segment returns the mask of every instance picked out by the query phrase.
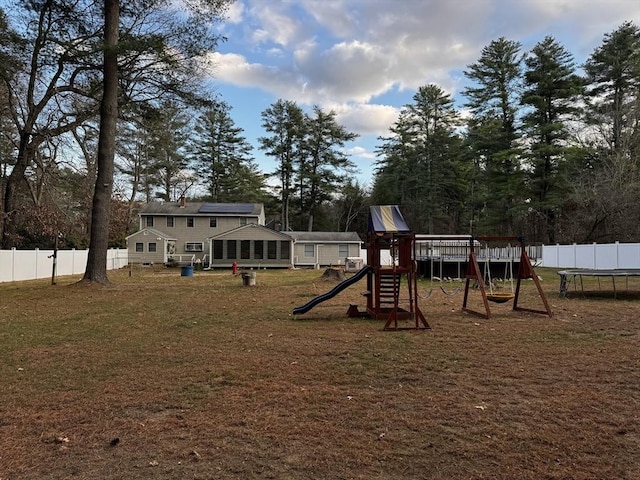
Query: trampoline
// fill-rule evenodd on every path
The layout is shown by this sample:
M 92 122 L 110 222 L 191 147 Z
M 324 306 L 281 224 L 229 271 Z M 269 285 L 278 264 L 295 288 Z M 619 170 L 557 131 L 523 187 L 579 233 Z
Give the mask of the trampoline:
M 616 278 L 621 278 L 625 279 L 625 288 L 628 292 L 629 280 L 630 277 L 640 277 L 640 269 L 609 269 L 605 270 L 593 269 L 572 269 L 557 271 L 560 278 L 560 296 L 566 296 L 570 283 L 574 282 L 574 290 L 578 290 L 577 280 L 579 280 L 580 286 L 580 290 L 584 295 L 585 291 L 584 288 L 583 277 L 593 277 L 598 279 L 598 288 L 601 289 L 600 278 L 607 277 L 611 278 L 613 289 L 614 299 L 617 295 Z

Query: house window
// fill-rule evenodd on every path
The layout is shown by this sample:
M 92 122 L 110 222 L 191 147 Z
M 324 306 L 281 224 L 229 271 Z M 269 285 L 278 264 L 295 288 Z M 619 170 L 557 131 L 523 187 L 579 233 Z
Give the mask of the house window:
M 157 250 L 157 245 L 155 242 L 152 242 L 148 243 L 148 252 L 151 253 L 155 253 Z
M 315 256 L 315 248 L 314 244 L 305 244 L 304 247 L 304 257 L 310 258 L 314 258 Z
M 227 259 L 235 259 L 237 258 L 236 249 L 237 243 L 236 245 L 236 240 L 228 240 L 227 243 Z
M 339 257 L 341 258 L 345 258 L 349 256 L 349 245 L 347 244 L 339 244 L 338 250 L 339 248 Z
M 210 228 L 216 228 L 217 226 L 217 217 L 209 217 L 209 220 Z
M 195 225 L 195 221 L 194 217 L 187 217 L 186 220 L 186 226 L 190 228 L 193 228 Z
M 240 226 L 244 226 L 247 225 L 248 222 L 246 217 L 242 217 L 238 220 L 240 220 Z
M 240 243 L 240 258 L 243 259 L 250 259 L 250 240 L 242 240 Z
M 268 241 L 267 244 L 267 258 L 270 259 L 277 259 L 277 241 Z
M 263 255 L 264 245 L 263 241 L 259 240 L 261 241 L 255 241 L 254 246 L 254 259 L 263 259 L 264 257 Z
M 185 245 L 185 251 L 188 252 L 202 252 L 203 250 L 203 243 L 201 242 L 186 242 Z
M 136 253 L 140 253 L 144 252 L 144 244 L 140 242 L 136 242 L 135 247 L 135 249 Z
M 154 217 L 150 216 L 146 216 L 146 227 L 153 227 L 154 225 Z
M 223 241 L 221 240 L 214 240 L 213 243 L 213 258 L 219 260 L 223 259 Z
M 281 241 L 280 256 L 281 259 L 285 260 L 290 258 L 290 242 L 288 241 Z
M 172 216 L 167 216 L 166 219 L 166 226 L 170 228 L 173 228 L 174 226 L 174 217 Z

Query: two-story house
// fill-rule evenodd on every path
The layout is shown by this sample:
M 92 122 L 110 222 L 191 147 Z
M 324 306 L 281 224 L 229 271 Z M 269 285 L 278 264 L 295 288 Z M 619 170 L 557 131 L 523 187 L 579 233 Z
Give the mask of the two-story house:
M 359 257 L 361 240 L 355 232 L 280 232 L 265 226 L 264 208 L 263 204 L 188 202 L 182 197 L 179 202 L 153 202 L 146 205 L 140 210 L 140 230 L 126 238 L 130 262 L 144 264 L 200 264 L 206 267 L 231 267 L 234 261 L 243 268 L 263 268 L 344 264 L 346 257 Z

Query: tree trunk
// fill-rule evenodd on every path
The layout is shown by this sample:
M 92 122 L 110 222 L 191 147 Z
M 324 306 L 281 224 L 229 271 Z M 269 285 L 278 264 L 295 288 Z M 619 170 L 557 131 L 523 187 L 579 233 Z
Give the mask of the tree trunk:
M 100 127 L 98 144 L 97 167 L 97 174 L 93 200 L 89 252 L 83 281 L 102 283 L 108 283 L 106 264 L 109 236 L 109 222 L 114 166 L 116 127 L 118 112 L 118 71 L 117 58 L 119 15 L 119 0 L 105 0 L 105 38 L 104 53 L 103 94 L 100 111 Z
M 27 167 L 30 162 L 33 149 L 30 146 L 28 141 L 29 133 L 22 133 L 20 140 L 17 161 L 6 181 L 4 193 L 4 203 L 2 213 L 2 217 L 0 236 L 2 240 L 1 244 L 3 249 L 9 249 L 15 246 L 14 227 L 14 220 L 17 203 L 18 185 L 20 181 L 25 181 L 25 174 Z

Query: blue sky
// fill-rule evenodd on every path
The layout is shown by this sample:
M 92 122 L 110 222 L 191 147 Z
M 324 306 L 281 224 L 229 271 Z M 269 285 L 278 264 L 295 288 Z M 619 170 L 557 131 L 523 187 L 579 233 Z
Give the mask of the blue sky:
M 258 150 L 258 137 L 266 135 L 261 127 L 261 113 L 279 98 L 296 101 L 305 111 L 313 105 L 337 112 L 337 121 L 361 137 L 348 145 L 348 153 L 360 172 L 357 178 L 362 183 L 371 184 L 377 137 L 387 135 L 402 106 L 408 104 L 419 86 L 435 82 L 461 104 L 463 100 L 460 94 L 466 82 L 463 72 L 469 64 L 476 62 L 483 47 L 502 36 L 522 43 L 525 52 L 548 35 L 552 35 L 574 55 L 577 65 L 582 64 L 603 39 L 604 34 L 611 32 L 628 20 L 640 25 L 640 1 L 634 0 L 236 0 L 228 13 L 228 20 L 219 26 L 220 32 L 228 38 L 213 55 L 212 84 L 217 92 L 232 108 L 231 115 L 255 148 L 254 155 L 261 170 L 267 174 L 275 170 L 275 164 Z

